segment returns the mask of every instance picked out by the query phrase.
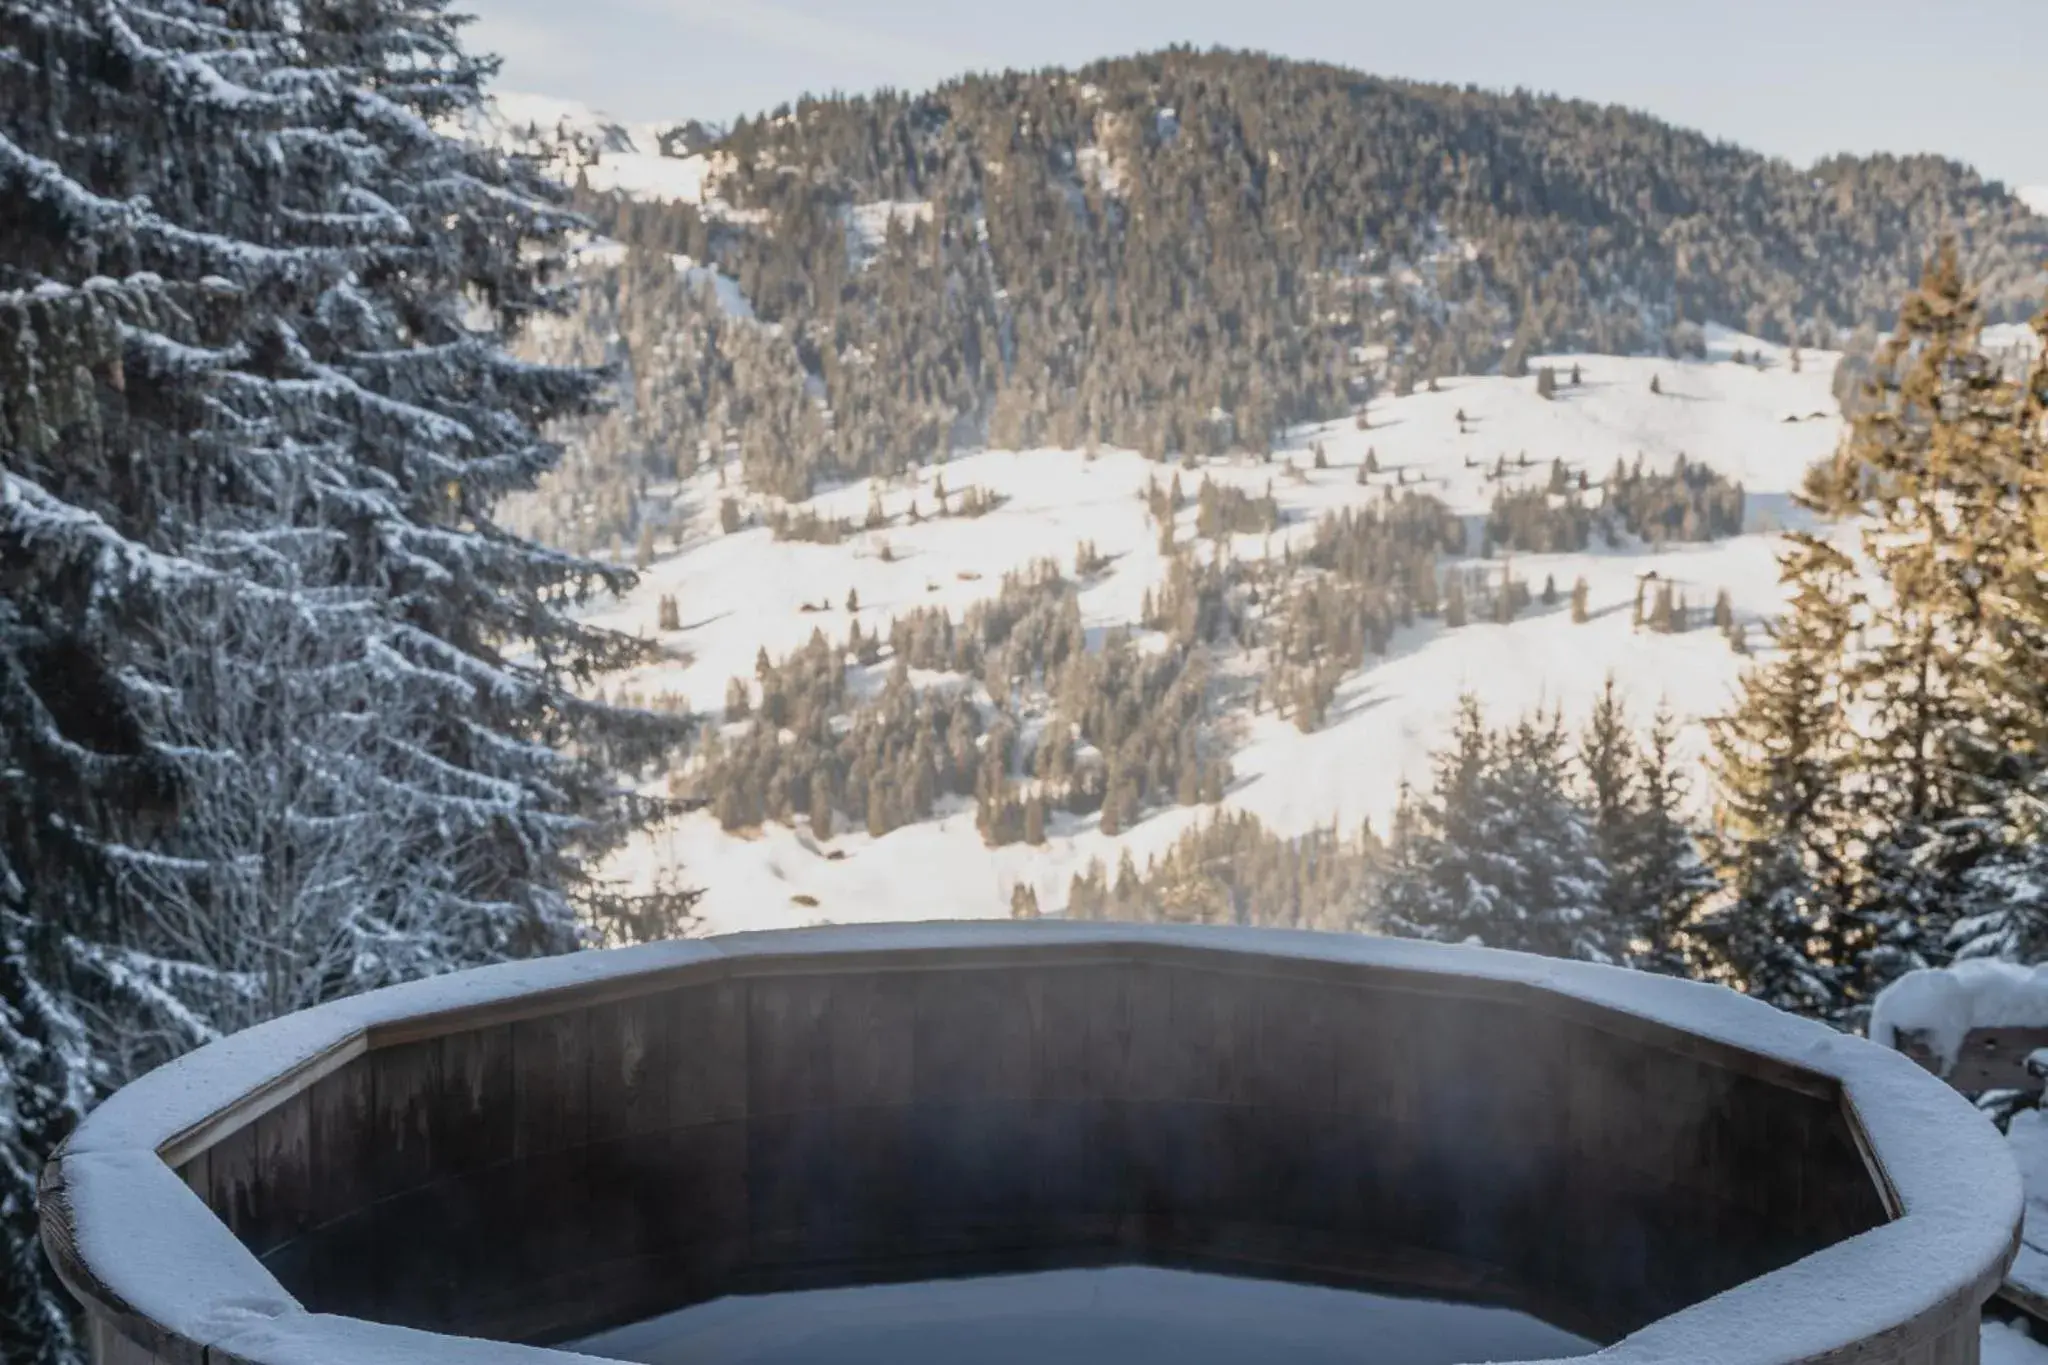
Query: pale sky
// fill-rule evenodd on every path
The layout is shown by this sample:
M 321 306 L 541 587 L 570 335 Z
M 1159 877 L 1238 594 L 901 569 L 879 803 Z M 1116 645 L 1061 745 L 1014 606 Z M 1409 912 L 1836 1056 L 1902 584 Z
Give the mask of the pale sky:
M 1381 75 L 1534 90 L 1627 105 L 1801 163 L 1838 151 L 1938 151 L 2013 185 L 2048 185 L 2048 108 L 2040 97 L 2048 67 L 2045 0 L 1331 0 L 641 0 L 457 0 L 479 16 L 471 41 L 505 57 L 504 87 L 579 100 L 631 122 L 690 117 L 724 121 L 811 92 L 925 88 L 961 71 L 1072 64 L 1184 42 L 1246 48 L 1333 62 Z

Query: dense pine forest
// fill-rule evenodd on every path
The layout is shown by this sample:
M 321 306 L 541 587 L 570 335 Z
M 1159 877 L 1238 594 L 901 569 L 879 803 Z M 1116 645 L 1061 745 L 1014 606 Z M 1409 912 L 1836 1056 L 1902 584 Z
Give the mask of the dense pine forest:
M 1701 977 L 1852 1029 L 1900 971 L 1961 956 L 2048 954 L 2048 358 L 1984 354 L 1980 325 L 2040 313 L 2048 228 L 1997 185 L 1940 158 L 1843 157 L 1801 170 L 1611 107 L 1377 79 L 1316 64 L 1182 48 L 1065 71 L 969 77 L 927 93 L 807 100 L 724 130 L 679 128 L 663 149 L 708 157 L 711 198 L 694 205 L 605 197 L 452 131 L 480 107 L 494 62 L 466 50 L 445 0 L 26 0 L 0 5 L 0 1359 L 73 1365 L 83 1346 L 35 1238 L 40 1163 L 95 1101 L 148 1067 L 255 1021 L 423 974 L 691 930 L 694 888 L 628 894 L 593 871 L 640 826 L 681 809 L 740 833 L 770 822 L 881 835 L 960 806 L 989 845 L 1040 845 L 1056 818 L 1114 835 L 1168 808 L 1214 808 L 1152 862 L 1087 867 L 1059 908 L 1018 887 L 1012 913 L 1289 925 L 1482 943 Z M 1668 715 L 1630 717 L 1610 690 L 1583 727 L 1469 707 L 1392 824 L 1281 838 L 1225 804 L 1244 715 L 1323 729 L 1340 685 L 1428 623 L 1587 618 L 1586 585 L 1517 579 L 1510 556 L 1716 539 L 1742 527 L 1746 490 L 1707 465 L 1532 468 L 1470 525 L 1400 471 L 1361 465 L 1362 505 L 1287 529 L 1274 494 L 1203 477 L 1202 459 L 1229 454 L 1304 478 L 1276 441 L 1305 420 L 1369 423 L 1367 399 L 1482 371 L 1522 377 L 1546 398 L 1580 381 L 1528 363 L 1548 352 L 1696 354 L 1710 320 L 1796 347 L 1841 347 L 1849 438 L 1803 492 L 1809 510 L 1868 528 L 1858 552 L 1793 535 L 1783 561 L 1790 601 L 1716 732 L 1712 774 L 1683 771 Z M 935 466 L 959 449 L 1129 446 L 1159 463 L 1143 495 L 1164 570 L 1127 629 L 1084 629 L 1078 596 L 1109 567 L 1092 545 L 1018 571 L 971 608 L 863 616 L 851 592 L 797 651 L 760 656 L 713 716 L 609 685 L 658 646 L 590 625 L 580 608 L 619 595 L 700 509 L 727 535 L 758 525 L 793 546 L 888 531 L 880 501 L 859 521 L 796 505 L 833 482 Z M 987 517 L 1001 497 L 939 475 L 905 519 Z M 1652 632 L 1704 624 L 1707 602 L 1645 580 L 1634 621 Z M 664 504 L 649 489 L 715 462 L 715 510 Z M 1303 531 L 1258 560 L 1230 543 Z M 1722 593 L 1712 623 L 1748 649 Z

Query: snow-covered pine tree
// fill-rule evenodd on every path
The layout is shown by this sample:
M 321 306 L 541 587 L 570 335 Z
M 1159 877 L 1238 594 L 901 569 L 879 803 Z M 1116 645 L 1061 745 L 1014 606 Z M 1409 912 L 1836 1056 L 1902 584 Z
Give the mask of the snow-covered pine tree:
M 1605 912 L 1611 871 L 1600 860 L 1591 822 L 1574 790 L 1570 745 L 1560 714 L 1523 718 L 1504 736 L 1501 747 L 1505 804 L 1522 813 L 1514 828 L 1521 842 L 1522 887 L 1519 942 L 1511 945 L 1548 955 L 1600 962 L 1621 962 L 1626 950 L 1625 928 Z
M 25 1365 L 58 1365 L 79 1355 L 68 1298 L 43 1257 L 39 1235 L 37 1195 L 42 1155 L 53 1149 L 83 1116 L 94 1089 L 94 1068 L 83 1024 L 48 984 L 63 950 L 58 932 L 46 920 L 29 918 L 24 909 L 25 889 L 0 849 L 0 1359 Z M 0 782 L 23 780 L 25 774 L 0 762 Z
M 2001 423 L 1986 424 L 1987 456 L 2008 472 L 2019 514 L 2009 524 L 2018 530 L 2001 554 L 2001 572 L 1989 581 L 1985 599 L 1997 652 L 1972 678 L 1989 731 L 2004 737 L 2001 789 L 1990 818 L 1965 830 L 1976 856 L 1962 876 L 1952 907 L 1955 917 L 1947 946 L 1959 957 L 1997 957 L 2031 964 L 2048 958 L 2048 308 L 2031 324 L 2039 344 Z
M 1376 927 L 1389 933 L 1448 942 L 1465 942 L 1593 961 L 1616 961 L 1623 945 L 1604 911 L 1608 872 L 1597 857 L 1592 821 L 1570 791 L 1568 743 L 1558 718 L 1526 718 L 1502 734 L 1490 733 L 1476 700 L 1464 698 L 1450 744 L 1435 757 L 1435 784 L 1429 795 L 1408 801 L 1398 820 L 1391 866 L 1379 892 Z
M 165 596 L 209 581 L 211 570 L 177 552 L 171 527 L 233 485 L 206 468 L 204 442 L 179 438 L 194 420 L 233 293 L 227 273 L 240 268 L 250 290 L 272 296 L 289 286 L 283 262 L 266 248 L 185 229 L 150 210 L 151 201 L 186 206 L 205 183 L 177 192 L 134 182 L 168 153 L 164 138 L 201 73 L 175 86 L 119 49 L 145 41 L 118 11 L 25 5 L 0 10 L 0 973 L 0 1239 L 0 1352 L 7 1360 L 53 1365 L 77 1359 L 71 1304 L 42 1259 L 35 1226 L 35 1184 L 42 1162 L 112 1075 L 110 1042 L 129 1036 L 196 1042 L 209 1031 L 172 989 L 204 974 L 136 952 L 132 932 L 140 917 L 125 876 L 172 827 L 179 756 L 152 744 L 144 724 L 155 686 L 131 670 L 127 650 Z M 204 150 L 207 127 L 197 119 L 178 126 Z M 53 159 L 68 154 L 81 169 L 76 178 Z
M 1641 752 L 1612 674 L 1608 675 L 1579 738 L 1577 756 L 1597 848 L 1610 870 L 1620 870 L 1632 857 L 1632 818 L 1637 801 Z M 1615 898 L 1626 891 L 1625 877 L 1617 876 L 1610 885 L 1610 908 L 1617 908 Z
M 1719 883 L 1701 853 L 1688 813 L 1688 784 L 1676 757 L 1677 721 L 1668 708 L 1659 707 L 1639 756 L 1638 779 L 1631 815 L 1630 855 L 1622 865 L 1609 864 L 1614 882 L 1627 884 L 1631 901 L 1617 913 L 1635 938 L 1630 964 L 1644 970 L 1681 976 L 1694 974 L 1693 922 Z
M 1867 596 L 1846 670 L 1855 723 L 1838 779 L 1855 791 L 1862 853 L 1854 870 L 1841 953 L 1851 1002 L 1866 1002 L 1899 973 L 1941 958 L 1950 926 L 1960 912 L 1978 923 L 1961 932 L 1960 943 L 2023 942 L 2026 935 L 1982 934 L 1981 895 L 2016 895 L 2014 871 L 2028 862 L 2029 793 L 2040 772 L 2041 736 L 2048 731 L 2042 675 L 2048 672 L 2048 640 L 2023 603 L 2037 588 L 2048 531 L 2038 506 L 2044 470 L 2039 366 L 2023 384 L 1982 349 L 1977 301 L 1949 241 L 1936 253 L 1875 360 L 1841 452 L 1809 481 L 1808 498 L 1829 510 L 1864 518 L 1860 561 L 1881 587 Z
M 9 1074 L 31 1079 L 0 1090 L 0 1170 L 30 1171 L 76 1112 L 85 1090 L 261 1014 L 409 975 L 573 946 L 578 853 L 598 849 L 632 811 L 606 774 L 653 755 L 675 723 L 578 701 L 571 686 L 641 647 L 575 624 L 562 607 L 608 580 L 602 568 L 522 542 L 493 524 L 494 502 L 534 481 L 557 456 L 542 426 L 592 400 L 600 375 L 511 362 L 503 342 L 552 298 L 549 274 L 567 219 L 528 172 L 437 133 L 432 122 L 476 102 L 488 64 L 463 56 L 439 2 L 115 4 L 21 4 L 0 13 L 0 563 L 0 850 Z M 59 1361 L 70 1351 L 53 1285 L 8 1279 L 9 1360 Z M 591 887 L 588 902 L 611 917 L 648 908 Z M 33 1264 L 35 1252 L 9 1240 L 7 1261 Z
M 1697 931 L 1708 958 L 1709 975 L 1779 1009 L 1833 1021 L 1843 1017 L 1843 972 L 1833 960 L 1821 935 L 1839 909 L 1790 844 L 1773 841 L 1747 841 L 1734 846 L 1728 872 L 1740 889 L 1736 900 L 1703 917 Z
M 1698 850 L 1685 812 L 1686 790 L 1674 757 L 1677 726 L 1667 707 L 1657 711 L 1646 743 L 1640 740 L 1610 677 L 1594 707 L 1578 743 L 1577 754 L 1597 855 L 1609 874 L 1604 908 L 1631 967 L 1675 975 L 1687 975 L 1687 925 L 1717 883 Z
M 1432 755 L 1432 780 L 1427 789 L 1419 792 L 1404 782 L 1393 823 L 1388 873 L 1378 890 L 1372 927 L 1387 934 L 1446 942 L 1484 941 L 1482 933 L 1495 919 L 1493 878 L 1473 878 L 1465 856 L 1489 817 L 1485 808 L 1487 771 L 1492 757 L 1492 740 L 1476 698 L 1464 697 L 1450 741 Z
M 1789 614 L 1772 628 L 1777 655 L 1746 673 L 1736 709 L 1713 724 L 1714 765 L 1719 791 L 1716 856 L 1727 894 L 1696 925 L 1705 973 L 1780 1007 L 1833 1019 L 1842 1011 L 1842 937 L 1849 858 L 1842 848 L 1851 822 L 1842 806 L 1850 797 L 1837 780 L 1844 743 L 1842 657 L 1851 626 L 1853 566 L 1837 549 L 1809 536 L 1793 536 L 1781 561 L 1781 580 L 1791 588 Z
M 2014 790 L 1988 850 L 1961 876 L 1953 907 L 1955 918 L 1945 945 L 1956 958 L 1989 957 L 2030 964 L 2048 961 L 2048 782 L 2039 781 L 2030 788 Z
M 2025 540 L 2009 464 L 1995 458 L 1993 436 L 2012 406 L 2012 385 L 1980 348 L 1981 313 L 1961 271 L 1954 242 L 1946 241 L 1902 306 L 1898 325 L 1877 355 L 1862 405 L 1836 458 L 1810 480 L 1809 498 L 1830 510 L 1864 517 L 1860 558 L 1884 587 L 1866 597 L 1845 674 L 1857 721 L 1839 779 L 1856 790 L 1865 846 L 1848 917 L 1856 926 L 1847 954 L 1852 997 L 1867 1001 L 1891 979 L 1939 952 L 1962 876 L 1981 853 L 2009 745 L 1987 725 L 1974 675 L 1994 652 L 1984 594 Z

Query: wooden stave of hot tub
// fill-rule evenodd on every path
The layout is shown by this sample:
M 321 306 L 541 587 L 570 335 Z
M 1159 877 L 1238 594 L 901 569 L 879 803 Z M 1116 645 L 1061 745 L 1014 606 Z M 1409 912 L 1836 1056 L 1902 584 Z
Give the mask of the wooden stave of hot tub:
M 1131 1260 L 1461 1296 L 1512 1305 L 1614 1345 L 1611 1358 L 1967 1364 L 1975 1359 L 1979 1307 L 2001 1279 L 2018 1237 L 2019 1187 L 1995 1130 L 1908 1060 L 1710 987 L 1482 950 L 1298 933 L 1038 922 L 916 925 L 744 935 L 496 968 L 348 1000 L 227 1039 L 128 1087 L 90 1118 L 45 1175 L 45 1245 L 88 1311 L 95 1359 L 127 1365 L 344 1365 L 400 1359 L 561 1362 L 564 1353 L 472 1337 L 562 1340 L 725 1292 Z M 851 1208 L 860 1214 L 821 1226 L 805 1211 Z

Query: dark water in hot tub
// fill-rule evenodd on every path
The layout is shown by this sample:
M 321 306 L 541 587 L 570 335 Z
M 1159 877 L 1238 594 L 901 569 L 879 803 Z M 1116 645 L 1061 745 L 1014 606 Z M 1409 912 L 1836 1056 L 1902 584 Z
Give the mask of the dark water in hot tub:
M 1511 1310 L 1144 1267 L 1114 1267 L 724 1298 L 588 1338 L 567 1348 L 644 1365 L 1149 1365 L 1469 1365 L 1474 1362 L 1544 1360 L 1590 1353 L 1596 1344 Z

